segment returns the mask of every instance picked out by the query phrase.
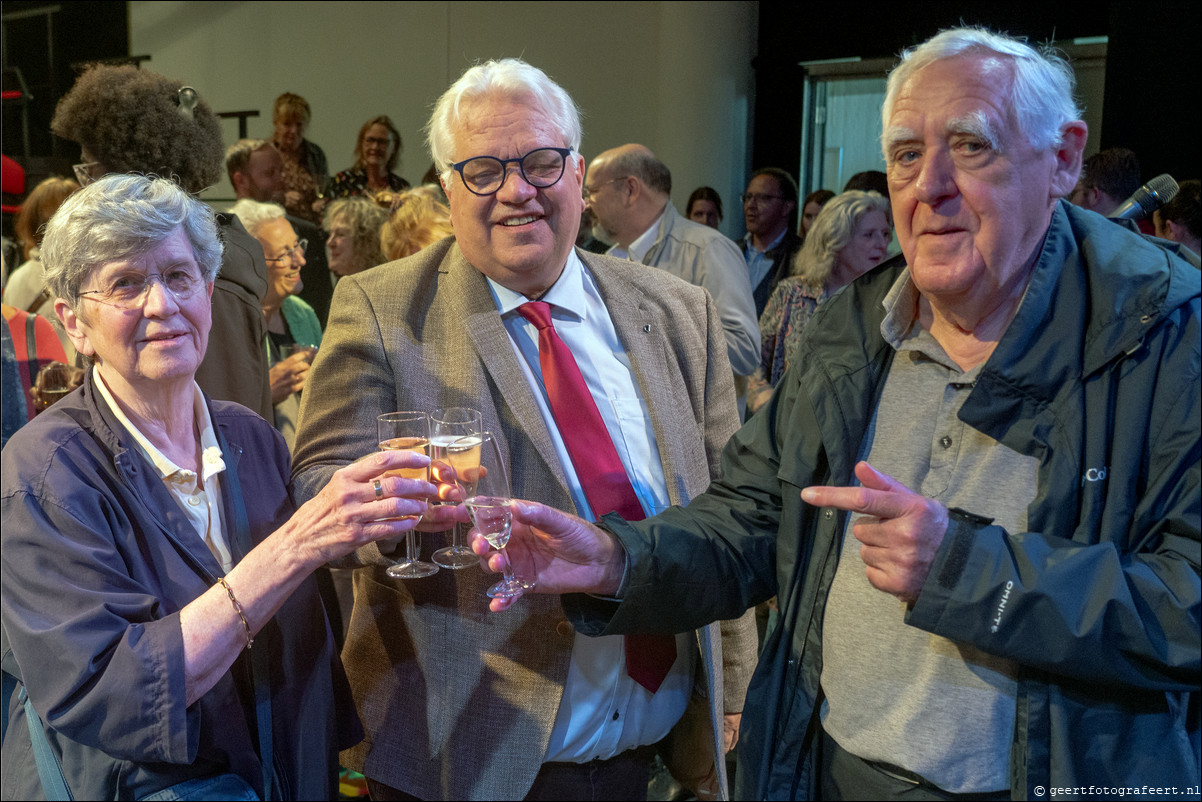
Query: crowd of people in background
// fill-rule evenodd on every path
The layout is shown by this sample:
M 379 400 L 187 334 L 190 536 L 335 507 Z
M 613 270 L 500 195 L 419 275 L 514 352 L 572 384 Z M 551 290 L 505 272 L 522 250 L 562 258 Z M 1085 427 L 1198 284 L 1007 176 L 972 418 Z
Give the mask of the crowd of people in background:
M 799 480 L 764 420 L 815 387 L 783 378 L 813 374 L 811 341 L 851 336 L 849 325 L 896 345 L 948 320 L 907 280 L 909 265 L 952 257 L 911 248 L 914 220 L 894 220 L 904 203 L 937 204 L 938 179 L 903 172 L 922 144 L 921 119 L 898 136 L 912 138 L 886 169 L 857 172 L 841 189 L 805 187 L 783 166 L 759 165 L 725 205 L 713 186 L 699 186 L 676 208 L 670 166 L 642 143 L 609 143 L 587 166 L 575 104 L 547 75 L 521 60 L 474 66 L 440 101 L 429 127 L 433 164 L 416 186 L 398 174 L 403 143 L 386 114 L 368 118 L 357 131 L 349 168 L 332 174 L 325 149 L 307 138 L 314 110 L 301 94 L 283 93 L 273 103 L 271 137 L 225 143 L 211 103 L 185 83 L 130 66 L 97 65 L 85 71 L 56 108 L 52 130 L 81 149 L 73 176 L 41 180 L 25 198 L 15 226 L 20 264 L 3 264 L 5 671 L 18 677 L 27 694 L 7 709 L 4 798 L 41 798 L 41 758 L 18 762 L 9 744 L 14 736 L 62 754 L 61 780 L 86 799 L 201 790 L 228 798 L 336 798 L 340 773 L 370 786 L 373 799 L 584 798 L 581 765 L 608 794 L 639 796 L 657 742 L 660 762 L 698 799 L 730 798 L 724 755 L 736 744 L 752 668 L 766 637 L 776 634 L 779 658 L 799 624 L 797 587 L 780 587 L 780 604 L 763 579 L 715 567 L 711 579 L 729 587 L 737 576 L 756 590 L 720 626 L 685 618 L 684 634 L 672 636 L 665 693 L 626 675 L 628 641 L 606 629 L 603 645 L 581 647 L 557 602 L 530 598 L 520 619 L 484 619 L 482 595 L 465 571 L 452 580 L 381 581 L 408 529 L 427 532 L 427 543 L 455 522 L 455 483 L 414 453 L 374 451 L 376 413 L 451 403 L 481 408 L 512 462 L 514 494 L 589 520 L 620 512 L 628 521 L 722 495 L 739 510 L 731 528 L 754 526 Z M 1110 147 L 1084 159 L 1075 183 L 1045 199 L 1049 241 L 1072 251 L 1071 235 L 1198 267 L 1202 205 L 1196 178 L 1140 225 L 1100 222 L 1134 194 L 1145 179 L 1131 150 Z M 763 755 L 744 789 L 826 791 L 846 771 L 872 774 L 830 736 L 860 726 L 843 708 L 797 756 L 814 776 L 774 776 Z M 617 447 L 596 447 L 632 477 L 633 490 L 597 495 L 593 471 L 573 448 L 573 427 L 606 426 Z M 1138 694 L 1173 693 L 1198 657 L 1150 656 Z M 944 759 L 907 748 L 897 754 L 958 779 L 957 793 L 1003 792 L 1000 769 L 962 779 Z M 515 730 L 495 736 L 510 769 L 480 768 L 466 745 L 481 729 Z M 943 58 L 975 70 L 979 50 L 1011 40 L 970 39 L 964 54 L 937 57 L 898 83 L 935 75 Z M 922 314 L 887 332 L 878 308 L 909 292 Z M 225 171 L 236 198 L 217 213 L 195 199 Z M 659 537 L 605 516 L 633 555 Z M 1197 564 L 1174 577 L 1179 601 L 1197 612 Z M 850 465 L 845 481 L 893 492 L 890 478 Z M 606 601 L 580 601 L 574 623 L 612 615 Z M 556 398 L 562 385 L 581 386 L 571 420 Z M 566 517 L 530 517 L 552 534 L 571 530 Z M 1197 556 L 1197 531 L 1162 531 Z M 1022 486 L 1033 506 L 1036 468 L 1024 461 Z M 948 361 L 933 339 L 914 360 Z M 674 530 L 711 526 L 671 512 Z M 873 313 L 851 308 L 850 296 L 872 295 Z M 462 671 L 463 681 L 443 699 L 434 690 Z M 990 466 L 1009 470 L 1030 457 L 1009 454 Z M 1013 679 L 1025 655 L 997 670 Z

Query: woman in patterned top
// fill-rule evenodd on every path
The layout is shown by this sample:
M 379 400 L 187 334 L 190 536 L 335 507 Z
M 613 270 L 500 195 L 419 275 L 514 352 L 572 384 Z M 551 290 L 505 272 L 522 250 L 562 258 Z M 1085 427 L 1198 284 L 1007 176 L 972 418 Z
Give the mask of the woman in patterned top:
M 785 371 L 792 363 L 797 353 L 802 331 L 820 304 L 829 296 L 882 261 L 885 257 L 892 236 L 888 201 L 877 192 L 850 191 L 838 195 L 823 206 L 808 233 L 803 246 L 796 257 L 791 275 L 778 284 L 759 321 L 761 332 L 761 366 L 749 380 L 748 411 L 755 412 L 766 402 Z
M 276 99 L 273 110 L 274 143 L 284 160 L 285 208 L 289 213 L 318 225 L 326 202 L 325 191 L 329 179 L 327 159 L 322 149 L 304 138 L 311 116 L 310 106 L 304 98 L 292 93 L 284 93 Z
M 355 161 L 352 167 L 335 175 L 329 195 L 334 198 L 362 196 L 379 201 L 380 193 L 397 194 L 409 188 L 409 182 L 393 172 L 398 162 L 402 145 L 401 135 L 387 115 L 381 115 L 368 120 L 360 130 L 354 152 Z M 391 197 L 387 201 L 391 206 Z

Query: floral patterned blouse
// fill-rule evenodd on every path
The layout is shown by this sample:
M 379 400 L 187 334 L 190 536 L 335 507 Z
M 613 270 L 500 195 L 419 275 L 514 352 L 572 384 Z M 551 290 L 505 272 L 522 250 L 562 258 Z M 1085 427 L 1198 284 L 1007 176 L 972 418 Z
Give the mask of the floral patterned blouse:
M 761 365 L 749 380 L 748 393 L 748 406 L 752 412 L 765 402 L 785 371 L 793 362 L 797 355 L 802 332 L 819 305 L 826 297 L 826 291 L 815 292 L 794 276 L 781 281 L 770 298 L 759 321 L 761 332 Z
M 300 202 L 293 204 L 285 203 L 286 212 L 320 226 L 321 222 L 321 213 L 313 209 L 313 204 L 320 196 L 328 179 L 326 157 L 321 148 L 303 139 L 299 159 L 293 160 L 284 155 L 283 162 L 283 181 L 286 191 L 290 192 L 294 191 L 300 194 Z
M 341 198 L 357 196 L 370 196 L 372 193 L 369 187 L 367 172 L 365 169 L 349 169 L 339 173 L 334 177 L 329 194 L 333 198 Z M 391 171 L 388 175 L 388 190 L 399 192 L 409 188 L 409 181 Z

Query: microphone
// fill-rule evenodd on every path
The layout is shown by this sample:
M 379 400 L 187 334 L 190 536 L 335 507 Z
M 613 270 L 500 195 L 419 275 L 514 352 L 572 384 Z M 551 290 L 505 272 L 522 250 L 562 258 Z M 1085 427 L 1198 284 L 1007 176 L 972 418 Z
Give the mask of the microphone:
M 1120 219 L 1139 220 L 1152 217 L 1153 212 L 1172 200 L 1179 190 L 1177 182 L 1168 174 L 1161 174 L 1143 185 L 1107 217 L 1111 219 Z

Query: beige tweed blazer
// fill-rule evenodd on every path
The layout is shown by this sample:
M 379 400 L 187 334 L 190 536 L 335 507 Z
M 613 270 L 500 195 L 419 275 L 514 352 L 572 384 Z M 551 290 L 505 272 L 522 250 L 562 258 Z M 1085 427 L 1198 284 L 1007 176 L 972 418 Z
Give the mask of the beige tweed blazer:
M 360 550 L 354 581 L 355 602 L 343 656 L 367 737 L 343 756 L 344 763 L 379 781 L 425 799 L 522 799 L 537 773 L 560 702 L 575 634 L 555 596 L 531 595 L 503 615 L 488 612 L 484 591 L 496 578 L 472 567 L 410 582 L 388 579 L 383 570 L 391 561 L 374 545 Z M 482 411 L 484 427 L 500 436 L 515 495 L 574 512 L 564 473 L 485 280 L 450 238 L 411 257 L 341 279 L 336 289 L 326 333 L 304 390 L 294 458 L 294 492 L 301 503 L 316 493 L 337 468 L 376 449 L 376 415 L 395 410 L 466 406 Z M 731 374 L 718 312 L 705 291 L 658 270 L 618 259 L 579 252 L 603 295 L 649 409 L 672 502 L 684 503 L 707 487 L 722 447 L 738 425 Z M 747 619 L 728 648 L 728 676 L 724 688 L 722 650 L 716 624 L 698 632 L 701 656 L 697 690 L 708 694 L 715 737 L 720 739 L 723 708 L 738 713 L 755 658 L 755 632 Z M 445 535 L 423 535 L 423 556 L 444 544 Z

